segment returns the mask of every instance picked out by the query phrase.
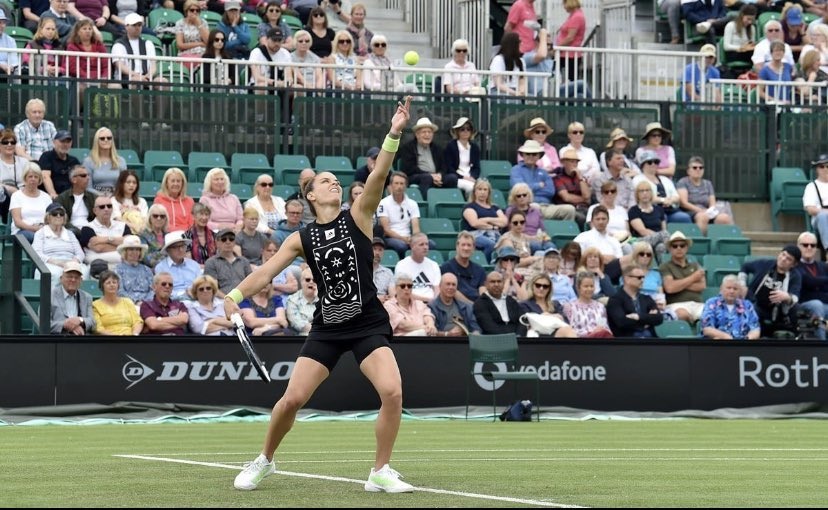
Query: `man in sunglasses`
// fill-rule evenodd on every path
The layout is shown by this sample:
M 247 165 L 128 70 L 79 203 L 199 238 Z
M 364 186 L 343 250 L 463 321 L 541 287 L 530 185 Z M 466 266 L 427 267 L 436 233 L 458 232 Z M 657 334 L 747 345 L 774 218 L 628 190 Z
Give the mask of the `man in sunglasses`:
M 808 312 L 810 316 L 822 320 L 822 327 L 817 328 L 815 332 L 817 337 L 821 340 L 826 340 L 825 320 L 828 315 L 828 266 L 819 260 L 819 251 L 816 235 L 810 232 L 803 232 L 798 236 L 797 245 L 802 255 L 799 263 L 796 267 L 796 271 L 800 273 L 802 281 L 802 289 L 800 295 L 800 307 Z
M 705 271 L 697 262 L 690 262 L 687 258 L 687 253 L 692 244 L 692 240 L 687 238 L 682 232 L 676 231 L 669 238 L 668 244 L 671 256 L 670 260 L 661 264 L 659 268 L 663 279 L 663 287 L 667 304 L 667 309 L 675 314 L 678 319 L 687 321 L 692 324 L 700 319 L 703 307 L 701 294 L 706 287 L 706 276 Z
M 751 60 L 753 64 L 753 70 L 758 73 L 771 58 L 770 44 L 777 41 L 785 43 L 785 52 L 782 60 L 793 67 L 795 63 L 792 51 L 790 45 L 785 42 L 784 35 L 781 23 L 776 20 L 770 20 L 765 24 L 764 29 L 765 37 L 756 44 Z
M 166 233 L 164 246 L 162 250 L 167 256 L 158 263 L 155 268 L 156 275 L 162 272 L 170 273 L 174 286 L 171 291 L 171 297 L 178 299 L 188 298 L 188 292 L 196 278 L 202 274 L 202 270 L 199 264 L 192 259 L 185 256 L 191 244 L 191 240 L 183 237 L 183 231 Z
M 309 268 L 305 268 L 302 272 L 300 282 L 301 290 L 290 295 L 287 299 L 285 309 L 290 328 L 297 332 L 301 336 L 306 336 L 311 329 L 313 316 L 317 304 L 319 300 L 317 286 L 313 278 L 312 272 Z
M 97 195 L 89 190 L 89 170 L 79 164 L 72 168 L 69 177 L 72 187 L 59 194 L 55 201 L 61 204 L 68 213 L 68 217 L 66 223 L 66 228 L 73 232 L 77 238 L 80 236 L 80 230 L 95 219 L 95 208 L 94 206 Z
M 140 314 L 144 322 L 143 335 L 168 335 L 177 336 L 186 335 L 189 316 L 187 307 L 181 302 L 172 298 L 174 285 L 172 276 L 169 272 L 158 271 L 153 279 L 153 289 L 155 294 L 153 299 L 143 301 L 140 308 Z
M 205 261 L 204 274 L 215 278 L 218 283 L 219 289 L 216 296 L 223 298 L 228 292 L 234 288 L 248 275 L 252 272 L 250 261 L 244 257 L 236 255 L 234 251 L 236 244 L 236 233 L 231 229 L 226 228 L 219 231 L 215 236 L 217 248 L 216 254 Z
M 608 320 L 612 331 L 616 338 L 625 337 L 651 338 L 655 336 L 654 326 L 661 324 L 664 319 L 652 297 L 640 293 L 646 273 L 639 265 L 631 264 L 624 268 L 623 273 L 624 277 L 622 290 L 609 298 L 607 304 Z
M 121 261 L 121 257 L 117 249 L 123 242 L 125 236 L 133 234 L 125 222 L 111 219 L 113 211 L 112 199 L 107 196 L 98 196 L 94 202 L 94 219 L 86 226 L 81 229 L 79 241 L 86 254 L 85 262 L 90 265 L 93 260 L 104 260 L 112 271 Z

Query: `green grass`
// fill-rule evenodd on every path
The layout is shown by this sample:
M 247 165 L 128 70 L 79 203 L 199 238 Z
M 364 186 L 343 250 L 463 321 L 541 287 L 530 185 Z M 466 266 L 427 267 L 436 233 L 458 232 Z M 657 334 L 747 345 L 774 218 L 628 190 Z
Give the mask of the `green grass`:
M 818 420 L 735 420 L 729 421 L 679 420 L 671 421 L 547 421 L 540 423 L 489 423 L 453 421 L 404 421 L 392 464 L 416 487 L 581 506 L 660 506 L 683 507 L 737 506 L 824 506 L 828 500 L 828 426 Z M 425 491 L 399 495 L 365 493 L 359 483 L 281 475 L 269 476 L 255 492 L 236 492 L 231 485 L 236 469 L 116 457 L 119 453 L 237 466 L 255 457 L 266 427 L 260 424 L 190 424 L 12 427 L 0 427 L 0 506 L 53 507 L 241 506 L 316 507 L 525 507 L 531 504 Z M 358 422 L 297 423 L 277 453 L 279 470 L 364 481 L 373 462 L 373 423 Z

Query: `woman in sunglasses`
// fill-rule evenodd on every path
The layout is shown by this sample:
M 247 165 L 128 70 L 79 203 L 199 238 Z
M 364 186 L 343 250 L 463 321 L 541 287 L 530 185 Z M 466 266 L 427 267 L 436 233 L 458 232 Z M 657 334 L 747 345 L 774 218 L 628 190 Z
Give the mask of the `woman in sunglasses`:
M 585 135 L 585 125 L 577 121 L 569 124 L 567 131 L 567 135 L 570 143 L 560 149 L 559 154 L 560 159 L 563 160 L 563 154 L 570 149 L 574 149 L 577 153 L 579 160 L 577 168 L 582 177 L 590 181 L 600 174 L 601 170 L 596 152 L 591 148 L 584 145 Z
M 534 313 L 553 316 L 563 322 L 567 323 L 562 304 L 552 298 L 552 283 L 550 278 L 546 274 L 540 273 L 528 280 L 528 292 L 531 294 L 529 298 L 520 302 L 521 309 L 522 313 Z M 564 325 L 555 330 L 553 337 L 558 338 L 573 338 L 577 337 L 576 331 L 567 325 Z
M 362 86 L 362 69 L 357 67 L 357 58 L 353 50 L 353 40 L 349 32 L 345 30 L 337 31 L 334 41 L 334 49 L 333 57 L 337 67 L 328 70 L 329 81 L 334 89 L 351 90 L 361 90 Z
M 198 0 L 187 0 L 184 4 L 184 17 L 176 22 L 175 29 L 176 45 L 178 49 L 178 57 L 185 57 L 200 58 L 205 52 L 207 45 L 210 30 L 206 21 L 200 17 L 201 8 Z M 187 68 L 191 69 L 197 66 L 197 63 L 185 62 L 184 64 Z
M 475 182 L 480 175 L 480 146 L 472 140 L 478 135 L 469 117 L 460 117 L 450 131 L 453 141 L 448 143 L 444 151 L 445 167 L 455 171 L 459 177 L 457 187 L 463 191 L 466 197 L 470 196 Z
M 52 276 L 52 283 L 57 285 L 66 263 L 71 261 L 81 264 L 83 277 L 88 277 L 88 267 L 82 263 L 85 255 L 76 236 L 69 230 L 65 228 L 67 217 L 66 210 L 56 201 L 48 206 L 43 220 L 45 225 L 35 233 L 32 246 L 42 261 L 44 261 Z
M 23 173 L 28 160 L 21 156 L 15 154 L 18 140 L 12 128 L 7 128 L 0 131 L 0 213 L 4 222 L 8 222 L 8 215 L 10 199 L 13 193 L 23 186 Z
M 190 289 L 190 295 L 195 297 L 193 301 L 185 301 L 188 311 L 189 328 L 191 333 L 210 336 L 235 336 L 233 325 L 225 316 L 224 300 L 217 297 L 218 285 L 216 279 L 208 275 L 201 275 L 194 280 Z
M 333 50 L 333 44 L 336 33 L 328 25 L 328 19 L 324 10 L 320 7 L 316 7 L 311 10 L 308 20 L 308 23 L 305 29 L 311 36 L 311 41 L 310 51 L 322 59 L 330 56 Z M 332 62 L 332 60 L 325 62 Z
M 101 127 L 95 133 L 91 149 L 89 154 L 82 163 L 90 174 L 89 187 L 100 194 L 112 194 L 117 180 L 121 172 L 127 169 L 126 161 L 118 154 L 112 131 L 106 127 Z
M 139 235 L 142 242 L 146 244 L 148 248 L 142 262 L 152 269 L 163 259 L 167 257 L 163 249 L 165 237 L 168 232 L 168 216 L 166 208 L 160 204 L 153 204 L 149 209 L 144 228 Z
M 533 203 L 534 198 L 530 187 L 525 183 L 517 183 L 510 191 L 508 199 L 509 205 L 505 212 L 507 217 L 516 211 L 522 213 L 526 222 L 524 226 L 524 233 L 531 238 L 530 245 L 530 249 L 532 253 L 543 251 L 555 247 L 555 245 L 546 231 L 543 221 L 543 216 L 538 205 Z
M 535 255 L 531 248 L 532 238 L 525 233 L 526 217 L 519 211 L 514 210 L 508 216 L 508 228 L 495 245 L 495 249 L 499 251 L 502 246 L 510 246 L 516 251 L 519 260 L 515 268 L 527 268 L 542 259 L 542 254 Z
M 273 176 L 269 174 L 262 174 L 256 180 L 254 187 L 254 196 L 244 203 L 244 209 L 252 208 L 259 212 L 259 219 L 256 230 L 272 238 L 280 221 L 286 219 L 285 202 L 283 198 L 273 195 L 274 183 Z
M 485 90 L 481 86 L 481 80 L 480 75 L 476 73 L 476 65 L 472 62 L 468 61 L 469 47 L 468 41 L 464 39 L 458 39 L 453 42 L 451 50 L 452 54 L 452 58 L 444 67 L 447 72 L 443 76 L 443 85 L 444 89 L 447 94 L 485 94 Z
M 282 43 L 282 47 L 290 51 L 294 51 L 295 43 L 292 31 L 288 24 L 282 19 L 282 8 L 279 1 L 271 0 L 266 3 L 262 16 L 263 21 L 258 25 L 257 32 L 259 35 L 259 45 L 266 45 L 266 34 L 270 28 L 280 28 L 284 38 Z

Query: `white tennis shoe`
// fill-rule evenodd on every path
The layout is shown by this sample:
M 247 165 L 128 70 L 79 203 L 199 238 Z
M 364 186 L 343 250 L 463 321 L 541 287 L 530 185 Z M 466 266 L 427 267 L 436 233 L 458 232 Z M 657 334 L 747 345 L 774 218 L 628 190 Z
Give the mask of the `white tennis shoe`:
M 238 474 L 234 481 L 234 487 L 239 490 L 254 490 L 263 479 L 275 472 L 276 468 L 275 461 L 268 462 L 266 457 L 261 453 L 253 462 L 246 464 L 244 469 Z
M 372 468 L 369 477 L 364 486 L 365 491 L 374 492 L 399 493 L 410 492 L 414 492 L 414 487 L 406 482 L 401 481 L 402 475 L 387 464 L 385 464 L 380 470 L 376 471 Z

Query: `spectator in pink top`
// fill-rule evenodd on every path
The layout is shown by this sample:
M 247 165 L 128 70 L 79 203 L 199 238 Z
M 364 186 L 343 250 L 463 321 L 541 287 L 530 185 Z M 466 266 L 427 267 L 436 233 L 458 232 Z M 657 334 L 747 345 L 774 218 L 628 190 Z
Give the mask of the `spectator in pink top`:
M 569 13 L 568 17 L 560 27 L 554 43 L 556 47 L 564 46 L 579 47 L 583 44 L 586 31 L 586 23 L 584 14 L 581 8 L 580 0 L 563 0 L 564 9 Z M 583 74 L 582 52 L 569 52 L 565 51 L 561 53 L 561 71 L 566 73 L 568 80 L 573 81 L 578 79 L 578 73 Z
M 510 9 L 504 29 L 505 32 L 516 32 L 520 39 L 520 53 L 526 53 L 534 49 L 535 45 L 534 35 L 534 31 L 540 28 L 534 6 L 534 0 L 516 0 Z
M 228 229 L 238 232 L 243 227 L 243 210 L 239 198 L 234 194 L 230 193 L 230 181 L 224 169 L 220 168 L 213 168 L 206 174 L 202 195 L 199 202 L 208 205 L 212 211 L 208 227 L 213 231 Z

